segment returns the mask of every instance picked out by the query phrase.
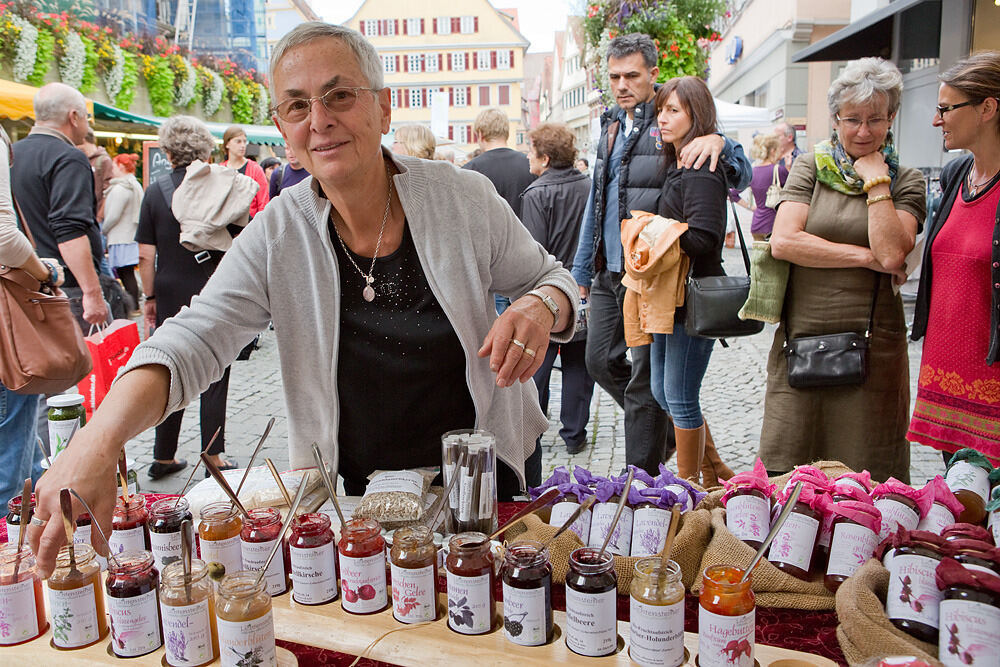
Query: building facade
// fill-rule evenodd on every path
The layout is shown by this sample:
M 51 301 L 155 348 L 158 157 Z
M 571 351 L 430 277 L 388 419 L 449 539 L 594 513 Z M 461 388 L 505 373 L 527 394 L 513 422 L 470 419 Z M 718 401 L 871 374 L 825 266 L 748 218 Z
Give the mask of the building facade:
M 392 109 L 392 128 L 409 123 L 424 123 L 438 136 L 453 141 L 456 152 L 469 153 L 477 147 L 472 127 L 476 115 L 487 107 L 498 107 L 505 113 L 511 125 L 509 144 L 514 147 L 523 136 L 521 87 L 524 80 L 524 57 L 530 42 L 518 31 L 515 12 L 498 10 L 485 0 L 470 0 L 460 5 L 444 0 L 428 0 L 418 3 L 402 0 L 366 0 L 345 25 L 358 30 L 373 43 L 382 59 L 385 83 L 390 90 Z
M 595 109 L 601 109 L 599 94 L 591 83 L 592 74 L 584 61 L 584 39 L 582 17 L 570 16 L 567 20 L 566 31 L 557 32 L 553 84 L 553 105 L 550 120 L 565 123 L 574 135 L 578 154 L 585 157 L 593 154 L 595 150 L 592 144 L 591 120 L 594 116 Z
M 267 50 L 268 57 L 279 40 L 285 35 L 302 22 L 322 20 L 306 0 L 266 0 L 265 10 L 266 14 L 266 28 Z

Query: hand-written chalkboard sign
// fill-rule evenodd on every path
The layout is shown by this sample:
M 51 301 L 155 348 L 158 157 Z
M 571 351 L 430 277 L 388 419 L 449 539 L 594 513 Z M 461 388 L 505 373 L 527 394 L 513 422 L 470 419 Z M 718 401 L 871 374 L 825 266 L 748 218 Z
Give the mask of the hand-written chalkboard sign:
M 148 188 L 149 184 L 157 179 L 160 175 L 172 172 L 172 167 L 163 149 L 159 147 L 158 141 L 143 141 L 143 188 Z

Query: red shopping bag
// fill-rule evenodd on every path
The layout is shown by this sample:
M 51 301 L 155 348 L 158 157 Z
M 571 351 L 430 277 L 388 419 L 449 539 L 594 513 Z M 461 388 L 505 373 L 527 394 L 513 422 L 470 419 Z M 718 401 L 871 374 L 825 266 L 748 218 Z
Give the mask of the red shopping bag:
M 107 393 L 119 369 L 127 363 L 139 342 L 138 324 L 128 319 L 116 319 L 107 327 L 89 335 L 85 339 L 93 361 L 93 371 L 78 384 L 79 393 L 84 396 L 84 405 L 88 419 L 100 404 Z

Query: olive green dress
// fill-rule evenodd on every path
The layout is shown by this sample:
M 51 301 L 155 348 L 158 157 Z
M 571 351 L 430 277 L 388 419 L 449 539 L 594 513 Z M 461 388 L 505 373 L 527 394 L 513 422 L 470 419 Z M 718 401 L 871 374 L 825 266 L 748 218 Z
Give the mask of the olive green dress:
M 909 414 L 909 388 L 906 331 L 901 298 L 893 293 L 889 274 L 880 274 L 867 380 L 863 385 L 799 389 L 788 386 L 786 360 L 782 350 L 785 338 L 852 331 L 863 333 L 867 324 L 876 272 L 860 268 L 811 268 L 792 264 L 785 296 L 783 316 L 770 350 L 760 456 L 769 471 L 784 471 L 819 460 L 840 460 L 855 471 L 869 470 L 876 481 L 892 477 L 909 482 L 909 447 L 905 438 Z M 795 162 L 782 191 L 781 199 L 810 205 L 805 231 L 832 242 L 869 247 L 866 196 L 845 195 L 816 182 L 814 154 L 804 153 Z M 922 175 L 915 169 L 900 167 L 892 191 L 896 210 L 912 213 L 921 224 L 925 216 L 925 188 Z

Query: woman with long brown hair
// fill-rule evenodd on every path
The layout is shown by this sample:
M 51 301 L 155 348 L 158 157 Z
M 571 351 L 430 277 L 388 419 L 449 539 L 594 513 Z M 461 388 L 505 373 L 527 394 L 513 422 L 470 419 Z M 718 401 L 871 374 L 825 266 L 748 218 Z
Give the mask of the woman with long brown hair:
M 255 197 L 251 202 L 249 214 L 251 219 L 266 206 L 269 200 L 269 191 L 268 182 L 261 167 L 255 162 L 246 158 L 246 151 L 248 143 L 246 132 L 240 126 L 230 126 L 223 135 L 223 148 L 226 158 L 221 164 L 237 170 L 238 172 L 251 178 L 260 185 Z

